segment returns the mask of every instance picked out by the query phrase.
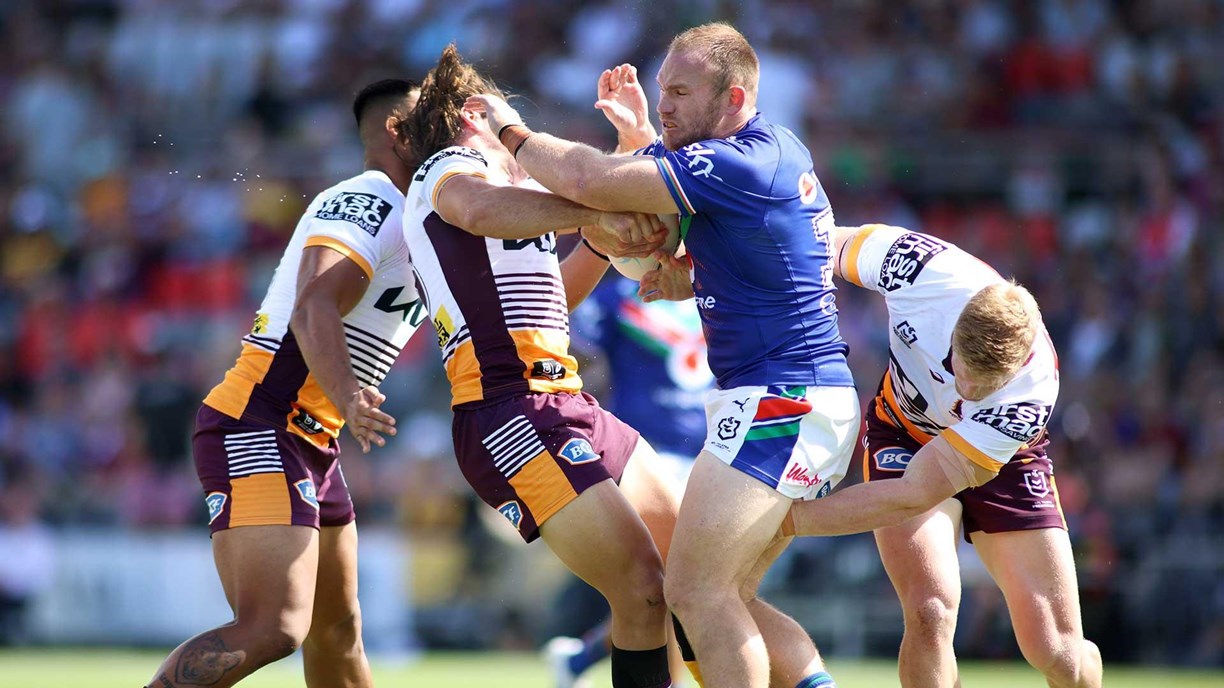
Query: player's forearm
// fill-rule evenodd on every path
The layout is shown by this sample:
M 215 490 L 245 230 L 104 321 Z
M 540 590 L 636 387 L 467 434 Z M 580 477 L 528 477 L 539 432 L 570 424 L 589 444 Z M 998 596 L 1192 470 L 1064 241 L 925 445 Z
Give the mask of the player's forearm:
M 344 402 L 361 389 L 361 384 L 357 379 L 352 368 L 341 315 L 336 306 L 323 299 L 306 298 L 295 307 L 290 326 L 309 370 L 331 402 L 342 410 Z
M 604 275 L 610 263 L 607 259 L 596 255 L 585 243 L 580 243 L 561 263 L 560 267 L 566 294 L 568 310 L 572 312 L 590 295 Z
M 903 479 L 892 479 L 852 486 L 822 499 L 793 503 L 791 513 L 797 535 L 812 536 L 830 536 L 865 532 L 901 523 L 926 511 L 941 501 L 939 497 L 932 498 Z
M 587 225 L 597 224 L 602 212 L 583 206 L 551 193 L 510 186 L 490 188 L 472 199 L 465 207 L 458 223 L 461 228 L 473 234 L 498 239 L 530 239 L 552 232 Z

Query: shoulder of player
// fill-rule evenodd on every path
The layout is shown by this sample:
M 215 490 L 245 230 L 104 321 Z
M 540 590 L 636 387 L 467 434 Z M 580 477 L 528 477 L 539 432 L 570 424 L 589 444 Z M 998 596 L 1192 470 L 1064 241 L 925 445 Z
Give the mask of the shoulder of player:
M 319 194 L 315 200 L 325 202 L 343 193 L 354 193 L 375 196 L 398 208 L 403 204 L 404 196 L 395 185 L 387 174 L 378 170 L 366 170 L 359 174 L 341 181 Z
M 488 161 L 481 152 L 473 148 L 462 146 L 450 146 L 439 151 L 427 159 L 417 170 L 414 179 L 422 180 L 439 164 L 449 160 L 463 160 L 482 167 L 488 167 Z

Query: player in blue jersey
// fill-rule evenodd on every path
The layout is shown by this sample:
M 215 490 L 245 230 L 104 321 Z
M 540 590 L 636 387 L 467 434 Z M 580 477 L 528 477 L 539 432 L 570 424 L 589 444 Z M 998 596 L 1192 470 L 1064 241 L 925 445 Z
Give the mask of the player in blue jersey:
M 529 130 L 515 111 L 500 98 L 476 95 L 468 106 L 486 114 L 502 142 L 529 174 L 553 192 L 592 207 L 679 214 L 687 251 L 693 265 L 692 280 L 718 388 L 707 400 L 708 437 L 693 469 L 666 566 L 665 596 L 686 631 L 710 688 L 816 687 L 833 685 L 811 641 L 796 622 L 754 596 L 761 576 L 790 540 L 776 536 L 793 500 L 825 495 L 845 475 L 859 422 L 858 402 L 837 327 L 829 236 L 834 218 L 806 148 L 789 130 L 772 125 L 754 109 L 760 62 L 743 36 L 727 24 L 707 24 L 675 37 L 658 76 L 663 136 L 638 156 L 610 156 L 583 145 Z

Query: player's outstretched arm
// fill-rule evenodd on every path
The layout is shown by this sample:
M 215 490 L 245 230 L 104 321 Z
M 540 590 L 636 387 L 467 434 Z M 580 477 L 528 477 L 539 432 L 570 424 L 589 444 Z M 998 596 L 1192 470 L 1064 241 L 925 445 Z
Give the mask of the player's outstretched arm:
M 903 476 L 899 479 L 870 482 L 852 486 L 821 499 L 794 503 L 783 526 L 784 534 L 807 535 L 839 535 L 865 532 L 901 523 L 926 511 L 965 488 L 983 483 L 987 477 L 979 467 L 942 437 L 936 437 L 914 454 Z
M 619 256 L 643 257 L 649 255 L 663 243 L 668 232 L 661 224 L 639 215 L 609 212 L 586 207 L 551 193 L 527 188 L 492 184 L 482 177 L 471 175 L 455 175 L 443 183 L 436 193 L 435 206 L 443 220 L 475 235 L 499 239 L 530 239 L 555 231 L 584 226 L 599 226 L 611 237 Z
M 528 130 L 515 110 L 499 97 L 480 94 L 469 99 L 464 107 L 486 114 L 491 128 L 527 172 L 541 184 L 555 193 L 582 205 L 600 209 L 662 214 L 673 214 L 679 212 L 654 159 L 650 157 L 609 155 L 587 145 Z
M 572 312 L 590 295 L 605 274 L 610 264 L 607 256 L 597 252 L 585 241 L 581 241 L 559 265 L 566 294 L 568 310 Z
M 328 397 L 341 413 L 352 435 L 356 438 L 364 454 L 369 452 L 371 445 L 385 446 L 383 435 L 395 435 L 395 419 L 378 408 L 385 398 L 375 386 L 361 386 L 352 369 L 342 319 L 361 299 L 369 285 L 369 277 L 356 262 L 330 247 L 311 246 L 304 249 L 299 269 L 296 301 L 290 324 L 309 370 Z

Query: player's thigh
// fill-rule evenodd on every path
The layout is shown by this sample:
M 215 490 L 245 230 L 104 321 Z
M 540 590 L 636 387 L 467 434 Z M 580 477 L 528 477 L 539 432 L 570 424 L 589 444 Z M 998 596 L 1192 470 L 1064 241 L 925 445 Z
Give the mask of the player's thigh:
M 705 588 L 730 586 L 730 590 L 738 590 L 772 541 L 793 500 L 761 481 L 727 464 L 707 451 L 703 451 L 696 460 L 681 507 L 667 564 L 669 576 L 679 581 L 679 589 L 696 584 Z
M 741 585 L 741 598 L 747 601 L 755 598 L 765 575 L 793 540 L 794 536 L 785 536 L 779 531 L 766 546 Z
M 661 556 L 666 559 L 670 546 L 680 505 L 680 486 L 664 470 L 655 451 L 644 439 L 639 439 L 631 457 L 625 467 L 620 480 L 620 488 L 625 497 L 638 513 L 649 530 Z
M 319 560 L 311 633 L 354 625 L 359 622 L 358 583 L 358 536 L 355 521 L 345 525 L 320 528 L 319 536 Z
M 662 560 L 644 523 L 613 481 L 608 479 L 589 487 L 554 514 L 539 527 L 540 535 L 563 563 L 576 575 L 607 596 L 644 586 L 652 588 L 659 585 L 662 573 Z
M 308 526 L 282 525 L 263 525 L 232 528 L 214 533 L 212 543 L 218 571 L 237 620 L 242 623 L 287 625 L 302 636 L 308 631 L 316 585 L 319 550 L 319 532 Z
M 1057 645 L 1061 638 L 1083 636 L 1076 575 L 1070 542 L 1067 532 L 1059 527 L 996 533 L 974 532 L 971 537 L 982 561 L 1004 594 L 1019 644 L 1026 655 L 1040 647 Z
M 955 609 L 960 603 L 960 577 L 957 550 L 957 540 L 962 508 L 958 499 L 948 499 L 930 510 L 901 524 L 874 531 L 878 549 L 887 573 L 904 607 L 909 612 L 932 600 L 939 600 Z

